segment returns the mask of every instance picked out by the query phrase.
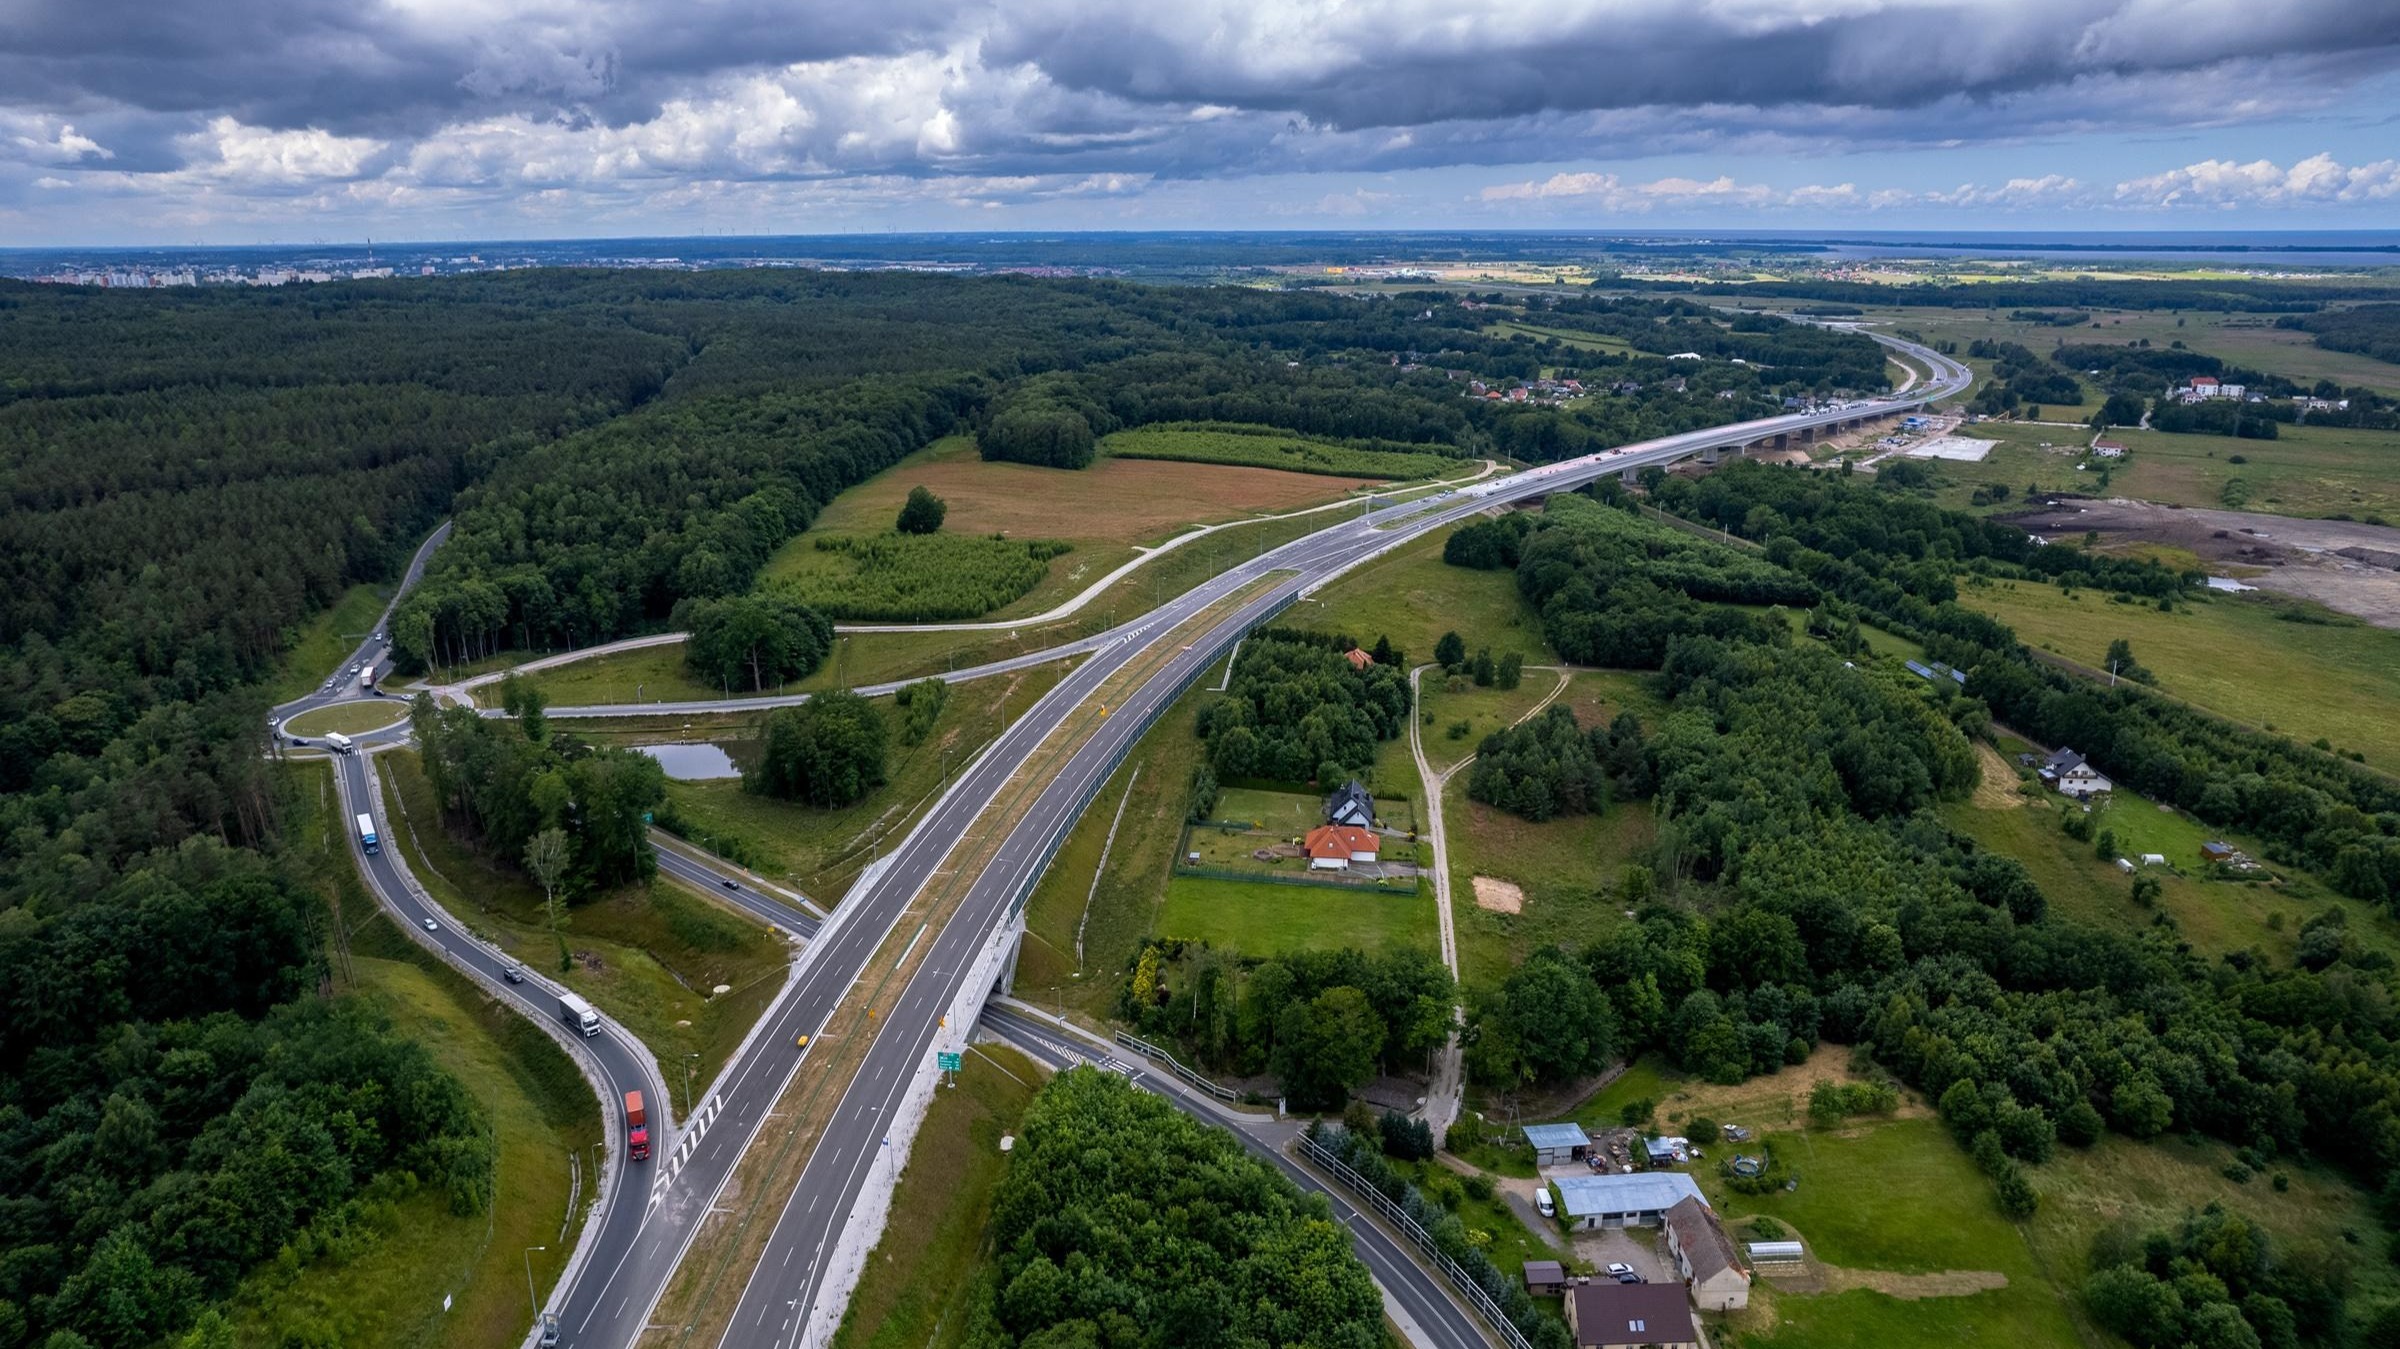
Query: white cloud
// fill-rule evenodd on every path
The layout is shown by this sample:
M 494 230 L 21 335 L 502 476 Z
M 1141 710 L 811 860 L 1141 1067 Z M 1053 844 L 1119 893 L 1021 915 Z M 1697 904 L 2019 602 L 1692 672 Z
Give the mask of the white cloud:
M 2245 164 L 2215 158 L 2158 174 L 2124 181 L 2115 186 L 2114 200 L 2121 205 L 2156 207 L 2197 206 L 2236 207 L 2353 204 L 2388 201 L 2400 196 L 2400 160 L 2387 159 L 2346 168 L 2324 152 L 2282 167 L 2262 158 Z
M 205 131 L 184 138 L 188 176 L 263 187 L 283 187 L 358 177 L 386 147 L 384 142 L 368 138 L 337 136 L 319 129 L 276 130 L 244 125 L 227 115 L 214 119 Z
M 87 160 L 107 160 L 114 157 L 113 152 L 77 130 L 74 125 L 60 118 L 36 112 L 22 112 L 0 107 L 0 156 L 30 163 L 68 165 Z

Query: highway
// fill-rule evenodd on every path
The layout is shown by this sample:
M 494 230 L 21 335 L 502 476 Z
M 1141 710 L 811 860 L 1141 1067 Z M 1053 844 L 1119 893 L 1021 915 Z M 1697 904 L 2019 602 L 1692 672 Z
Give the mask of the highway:
M 795 976 L 677 1134 L 617 1187 L 554 1299 L 566 1345 L 624 1349 L 641 1336 L 703 1217 L 720 1202 L 735 1165 L 766 1129 L 770 1112 L 808 1062 L 798 1037 L 816 1035 L 854 984 L 877 975 L 868 962 L 950 851 L 1035 749 L 1118 670 L 1151 654 L 1180 625 L 1270 574 L 1282 574 L 1174 651 L 1070 755 L 997 848 L 996 862 L 973 876 L 952 920 L 911 940 L 931 943 L 924 963 L 902 987 L 877 999 L 879 1030 L 776 1216 L 763 1258 L 748 1271 L 723 1346 L 797 1345 L 825 1287 L 823 1262 L 866 1184 L 888 1183 L 899 1162 L 884 1145 L 885 1123 L 928 1059 L 939 1018 L 957 999 L 974 954 L 1022 902 L 1085 805 L 1155 717 L 1248 631 L 1309 590 L 1411 539 L 1499 504 L 1582 486 L 1600 477 L 1673 462 L 1716 449 L 1916 408 L 1966 387 L 1965 368 L 1924 348 L 1878 336 L 1926 365 L 1936 378 L 1897 399 L 1685 433 L 1472 485 L 1341 522 L 1257 558 L 1135 620 L 1081 641 L 948 676 L 961 679 L 1085 655 L 1048 693 L 964 767 L 909 834 L 857 883 L 799 957 Z M 542 984 L 501 985 L 506 960 L 429 911 L 385 854 L 359 861 L 385 901 L 454 959 L 535 1017 L 556 1018 Z M 591 1041 L 612 1119 L 622 1090 L 639 1088 L 667 1100 L 647 1053 L 613 1028 Z M 550 710 L 554 717 L 716 712 L 791 705 L 798 696 Z M 337 757 L 346 803 L 367 799 L 363 764 Z M 743 907 L 776 902 L 747 888 L 720 894 Z M 346 687 L 313 693 L 292 710 L 336 700 Z M 411 566 L 412 577 L 442 536 L 438 530 Z M 661 867 L 679 876 L 678 863 L 661 849 Z M 370 738 L 398 739 L 403 727 Z
M 1415 1343 L 1435 1349 L 1480 1349 L 1486 1339 L 1469 1315 L 1416 1264 L 1401 1243 L 1361 1213 L 1345 1197 L 1293 1162 L 1275 1142 L 1297 1131 L 1296 1124 L 1227 1110 L 1170 1079 L 1151 1075 L 1137 1060 L 1127 1075 L 1138 1086 L 1203 1122 L 1229 1129 L 1251 1153 L 1272 1164 L 1303 1189 L 1326 1194 L 1336 1216 L 1352 1234 L 1354 1249 L 1388 1296 L 1420 1333 Z M 714 895 L 766 924 L 813 937 L 821 924 L 813 915 L 764 891 L 729 865 L 660 849 L 661 870 L 682 882 Z M 987 1006 L 979 1022 L 981 1029 L 1055 1071 L 1082 1065 L 1117 1066 L 1110 1051 L 1062 1028 L 998 1006 Z
M 416 549 L 393 595 L 372 630 L 339 668 L 316 690 L 274 709 L 273 728 L 278 734 L 289 735 L 281 729 L 293 717 L 319 707 L 376 696 L 362 685 L 363 675 L 385 660 L 389 651 L 388 633 L 392 616 L 403 598 L 421 580 L 429 558 L 450 535 L 453 522 L 445 520 Z M 405 702 L 393 702 L 394 720 L 407 716 Z
M 1090 654 L 967 768 L 873 877 L 852 888 L 823 937 L 809 949 L 795 993 L 770 1012 L 774 1033 L 758 1042 L 762 1054 L 729 1070 L 727 1116 L 758 1121 L 802 1063 L 791 1037 L 819 1028 L 897 918 L 1009 775 L 1058 724 L 1115 673 L 1188 619 L 1273 572 L 1285 574 L 1177 651 L 1078 746 L 996 851 L 996 863 L 975 876 L 951 920 L 932 939 L 931 954 L 898 994 L 880 999 L 877 1038 L 845 1089 L 740 1298 L 721 1344 L 733 1349 L 799 1345 L 822 1291 L 824 1259 L 865 1185 L 890 1183 L 883 1129 L 916 1074 L 927 1070 L 935 1032 L 978 948 L 1027 895 L 1068 828 L 1154 717 L 1246 633 L 1308 590 L 1419 535 L 1509 501 L 1576 488 L 1603 476 L 1681 460 L 1714 448 L 1857 421 L 1920 405 L 1966 387 L 1966 368 L 1923 347 L 1899 343 L 1937 375 L 1932 384 L 1897 400 L 1681 434 L 1520 473 L 1339 523 L 1238 566 L 1150 614 L 1081 645 Z M 572 1345 L 627 1345 L 642 1322 L 604 1311 L 624 1292 L 613 1284 L 596 1298 L 576 1289 L 569 1319 Z M 707 1206 L 723 1176 L 700 1175 L 674 1201 L 682 1223 Z M 617 1278 L 665 1283 L 672 1266 L 631 1261 Z M 717 1149 L 731 1142 L 720 1123 Z

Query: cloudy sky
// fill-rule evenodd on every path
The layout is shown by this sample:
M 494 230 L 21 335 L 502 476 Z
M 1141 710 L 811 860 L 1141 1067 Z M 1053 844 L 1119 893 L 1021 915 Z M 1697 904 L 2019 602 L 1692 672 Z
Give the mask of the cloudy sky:
M 219 243 L 921 229 L 1439 227 L 1616 228 L 2400 228 L 2400 0 L 1009 0 L 1001 4 L 887 0 L 0 0 L 0 244 Z

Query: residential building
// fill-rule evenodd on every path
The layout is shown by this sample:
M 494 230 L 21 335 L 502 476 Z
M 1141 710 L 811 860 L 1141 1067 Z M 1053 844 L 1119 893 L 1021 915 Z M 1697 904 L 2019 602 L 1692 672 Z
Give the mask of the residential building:
M 1347 660 L 1354 670 L 1363 670 L 1376 664 L 1373 657 L 1369 652 L 1361 648 L 1353 647 L 1344 653 Z
M 2127 448 L 2123 443 L 2104 438 L 2093 440 L 2091 447 L 2093 454 L 2100 458 L 2121 458 L 2126 454 Z
M 1565 1292 L 1567 1285 L 1567 1277 L 1561 1263 L 1556 1261 L 1526 1261 L 1523 1266 L 1523 1277 L 1528 1293 L 1536 1295 L 1558 1296 Z
M 1362 828 L 1370 827 L 1374 819 L 1374 809 L 1370 793 L 1361 782 L 1353 779 L 1330 795 L 1324 805 L 1324 820 L 1329 824 L 1354 826 Z
M 1690 1175 L 1680 1172 L 1660 1171 L 1628 1174 L 1570 1175 L 1552 1179 L 1562 1201 L 1562 1213 L 1571 1225 L 1589 1230 L 1660 1225 L 1667 1210 L 1686 1198 L 1700 1197 L 1700 1190 Z
M 2062 794 L 2081 799 L 2113 790 L 2113 783 L 2071 748 L 2062 748 L 2051 756 L 2038 772 L 2040 779 Z
M 1728 1311 L 1746 1308 L 1750 1281 L 1730 1239 L 1714 1212 L 1697 1197 L 1683 1199 L 1667 1211 L 1663 1223 L 1666 1249 L 1687 1286 L 1693 1305 L 1704 1311 Z
M 2214 840 L 2205 842 L 2201 846 L 2200 851 L 2203 861 L 2213 864 L 2230 863 L 2239 853 L 2231 844 Z
M 1681 1289 L 1665 1284 L 1622 1284 L 1611 1282 L 1593 1282 L 1569 1288 L 1565 1306 L 1566 1316 L 1577 1349 L 1635 1349 L 1638 1345 L 1657 1349 L 1696 1349 L 1700 1336 Z
M 1372 831 L 1355 826 L 1328 824 L 1312 830 L 1304 837 L 1304 849 L 1309 859 L 1310 869 L 1345 870 L 1353 863 L 1373 863 L 1379 859 L 1380 840 Z
M 1579 1125 L 1570 1122 L 1559 1124 L 1539 1124 L 1524 1126 L 1524 1135 L 1535 1150 L 1537 1166 L 1565 1165 L 1584 1158 L 1589 1150 L 1589 1138 Z

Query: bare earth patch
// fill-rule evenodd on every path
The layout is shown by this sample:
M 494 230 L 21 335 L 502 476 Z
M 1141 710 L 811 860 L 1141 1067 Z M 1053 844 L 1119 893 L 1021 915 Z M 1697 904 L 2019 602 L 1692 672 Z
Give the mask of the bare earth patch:
M 1755 1130 L 1789 1126 L 1806 1120 L 1809 1094 L 1820 1080 L 1847 1084 L 1863 1080 L 1849 1069 L 1849 1050 L 1824 1043 L 1802 1063 L 1728 1087 L 1696 1081 L 1680 1083 L 1657 1105 L 1661 1120 L 1674 1125 L 1697 1116 L 1747 1126 Z M 1884 1119 L 1922 1117 L 1932 1112 L 1913 1091 L 1902 1090 L 1899 1107 L 1889 1116 L 1864 1117 L 1854 1122 L 1854 1127 L 1870 1127 Z
M 1490 877 L 1474 876 L 1472 882 L 1476 904 L 1479 908 L 1506 914 L 1522 913 L 1524 899 L 1523 889 L 1515 883 Z
M 1965 1296 L 2008 1287 L 2008 1278 L 2000 1272 L 1984 1270 L 1951 1270 L 1920 1274 L 1911 1274 L 1877 1270 L 1852 1269 L 1829 1265 L 1821 1267 L 1825 1288 L 1832 1292 L 1864 1289 L 1907 1300 Z

